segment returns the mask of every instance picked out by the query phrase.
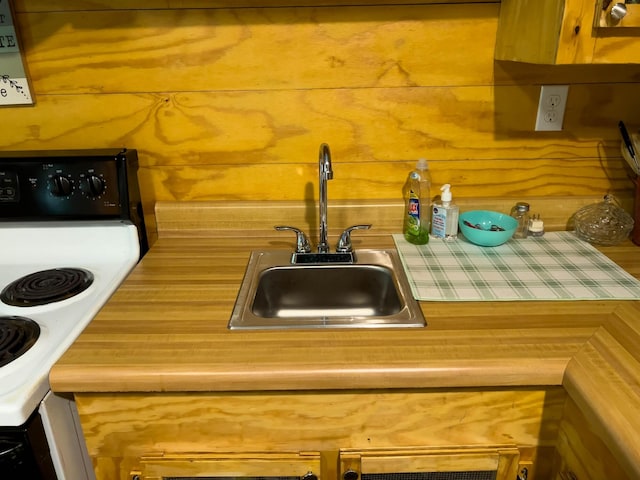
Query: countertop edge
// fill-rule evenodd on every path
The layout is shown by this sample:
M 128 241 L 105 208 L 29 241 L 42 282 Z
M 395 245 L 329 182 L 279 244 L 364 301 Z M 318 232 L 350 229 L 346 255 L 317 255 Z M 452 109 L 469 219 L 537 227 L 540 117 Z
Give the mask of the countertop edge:
M 192 367 L 164 369 L 153 374 L 149 373 L 152 367 L 138 366 L 116 370 L 111 367 L 73 365 L 55 368 L 50 377 L 52 388 L 56 392 L 91 393 L 103 393 L 114 392 L 113 384 L 118 384 L 118 391 L 131 393 L 154 392 L 209 392 L 276 391 L 345 390 L 474 388 L 516 388 L 540 386 L 560 386 L 570 357 L 541 360 L 529 358 L 511 362 L 508 368 L 491 362 L 471 362 L 467 358 L 456 362 L 448 361 L 428 367 L 355 368 L 348 366 L 338 369 L 296 370 L 292 369 L 275 372 L 262 369 L 230 371 L 225 373 L 213 372 L 206 369 L 199 371 Z M 266 389 L 264 379 L 268 375 L 270 385 Z
M 585 416 L 590 419 L 591 426 L 609 447 L 631 478 L 640 478 L 640 395 L 640 347 L 640 326 L 637 321 L 640 316 L 640 309 L 635 305 L 628 304 L 619 307 L 615 313 L 617 318 L 602 326 L 568 364 L 563 382 L 563 386 Z M 629 345 L 635 345 L 635 352 L 628 349 Z

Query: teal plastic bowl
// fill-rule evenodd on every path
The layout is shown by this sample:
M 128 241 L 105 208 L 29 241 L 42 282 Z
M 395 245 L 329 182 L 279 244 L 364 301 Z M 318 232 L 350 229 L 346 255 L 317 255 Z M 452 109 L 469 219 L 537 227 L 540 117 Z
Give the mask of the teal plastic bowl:
M 517 220 L 510 216 L 499 212 L 484 210 L 474 210 L 461 213 L 459 217 L 459 227 L 461 232 L 468 241 L 474 244 L 482 246 L 497 246 L 503 244 L 512 238 L 518 225 Z M 492 226 L 502 227 L 503 231 L 497 230 L 491 230 Z

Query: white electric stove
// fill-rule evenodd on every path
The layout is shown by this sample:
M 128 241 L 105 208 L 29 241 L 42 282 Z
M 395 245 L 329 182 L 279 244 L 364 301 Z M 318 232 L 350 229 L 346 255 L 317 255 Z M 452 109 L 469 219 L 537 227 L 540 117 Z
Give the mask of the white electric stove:
M 137 181 L 137 154 L 135 150 L 0 153 L 0 479 L 82 480 L 94 478 L 72 399 L 51 393 L 47 376 L 53 365 L 89 323 L 125 278 L 147 248 Z

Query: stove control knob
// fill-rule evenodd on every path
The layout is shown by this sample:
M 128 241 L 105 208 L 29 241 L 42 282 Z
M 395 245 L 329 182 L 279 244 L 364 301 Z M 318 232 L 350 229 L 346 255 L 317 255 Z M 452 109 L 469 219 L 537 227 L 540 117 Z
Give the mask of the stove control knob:
M 101 195 L 105 190 L 106 185 L 104 179 L 97 175 L 93 174 L 89 174 L 84 180 L 82 187 L 84 192 L 88 195 L 92 197 L 97 197 Z
M 50 190 L 53 195 L 57 197 L 65 197 L 70 195 L 73 189 L 73 185 L 71 181 L 68 177 L 58 174 L 52 177 L 50 181 Z

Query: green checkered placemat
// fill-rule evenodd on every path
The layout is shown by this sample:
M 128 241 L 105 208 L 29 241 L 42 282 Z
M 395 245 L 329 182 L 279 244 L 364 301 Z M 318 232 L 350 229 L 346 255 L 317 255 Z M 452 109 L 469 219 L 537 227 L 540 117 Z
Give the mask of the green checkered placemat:
M 410 283 L 414 297 L 418 300 L 433 301 L 473 301 L 486 300 L 499 301 L 522 300 L 591 300 L 614 299 L 640 299 L 640 282 L 588 243 L 577 238 L 573 232 L 548 232 L 542 237 L 513 240 L 496 247 L 484 247 L 473 245 L 461 237 L 453 243 L 431 238 L 428 244 L 419 246 L 408 243 L 400 233 L 392 235 Z

